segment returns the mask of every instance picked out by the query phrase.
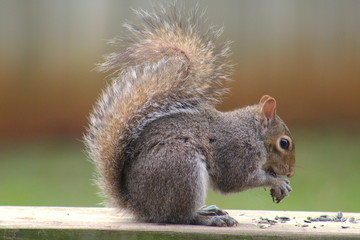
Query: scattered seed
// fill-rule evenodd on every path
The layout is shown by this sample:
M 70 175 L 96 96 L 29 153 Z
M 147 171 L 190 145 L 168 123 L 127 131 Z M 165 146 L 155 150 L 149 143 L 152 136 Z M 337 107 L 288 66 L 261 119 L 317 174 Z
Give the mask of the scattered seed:
M 255 221 L 257 221 L 257 225 L 261 228 L 267 228 L 278 223 L 278 221 L 266 218 L 261 217 L 257 220 Z
M 280 217 L 278 218 L 282 221 L 289 221 L 292 220 L 288 217 Z
M 328 215 L 323 215 L 318 218 L 317 219 L 318 221 L 322 221 L 326 222 L 329 221 L 333 221 L 337 220 L 333 217 L 329 217 Z
M 291 220 L 289 217 L 281 217 L 277 216 L 276 215 L 275 220 L 280 220 L 281 223 L 284 223 Z
M 276 220 L 272 220 L 267 218 L 263 218 L 261 216 L 258 222 L 259 223 L 263 223 L 273 225 L 277 223 L 277 221 Z
M 351 227 L 350 226 L 341 226 L 342 229 L 346 229 Z
M 302 227 L 309 227 L 309 225 L 305 224 L 303 224 Z
M 325 214 L 321 215 L 318 217 L 313 218 L 311 217 L 307 217 L 307 220 L 313 222 L 346 222 L 347 220 L 348 219 L 344 217 L 343 213 L 339 211 L 335 216 L 330 216 Z M 347 221 L 354 223 L 355 219 L 356 218 L 348 218 L 352 220 L 351 221 L 349 220 Z
M 305 223 L 313 223 L 309 220 L 304 220 Z

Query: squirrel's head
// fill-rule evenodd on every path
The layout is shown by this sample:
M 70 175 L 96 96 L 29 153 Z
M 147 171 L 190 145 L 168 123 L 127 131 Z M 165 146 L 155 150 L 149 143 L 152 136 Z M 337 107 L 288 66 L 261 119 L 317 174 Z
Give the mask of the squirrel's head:
M 268 95 L 265 95 L 260 99 L 258 112 L 261 125 L 264 131 L 264 141 L 265 147 L 268 153 L 268 158 L 266 162 L 263 167 L 264 170 L 269 173 L 275 175 L 284 175 L 291 178 L 294 174 L 295 160 L 295 145 L 292 138 L 289 130 L 285 124 L 280 117 L 276 115 L 276 100 Z

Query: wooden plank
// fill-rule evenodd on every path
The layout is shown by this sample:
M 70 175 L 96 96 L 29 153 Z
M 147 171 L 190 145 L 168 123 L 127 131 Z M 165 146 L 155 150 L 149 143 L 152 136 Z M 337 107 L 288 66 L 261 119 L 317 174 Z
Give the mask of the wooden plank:
M 108 232 L 113 235 L 130 234 L 140 235 L 138 234 L 161 234 L 165 236 L 168 234 L 179 236 L 171 239 L 183 239 L 182 236 L 202 236 L 206 239 L 219 239 L 219 237 L 243 238 L 255 238 L 272 237 L 276 239 L 283 238 L 322 238 L 327 239 L 334 238 L 338 239 L 345 238 L 360 238 L 360 213 L 343 213 L 343 217 L 348 220 L 344 222 L 324 221 L 306 223 L 307 218 L 317 218 L 322 215 L 334 216 L 338 213 L 330 212 L 305 212 L 283 211 L 229 210 L 227 212 L 239 222 L 239 226 L 227 228 L 183 225 L 139 223 L 134 221 L 132 217 L 128 214 L 118 212 L 114 209 L 108 208 L 88 208 L 66 207 L 28 207 L 0 206 L 0 236 L 10 236 L 17 232 L 22 232 L 24 236 L 27 231 L 34 230 L 49 231 L 48 236 L 51 232 L 50 230 L 72 231 L 78 235 L 87 234 L 91 232 Z M 284 217 L 285 221 L 281 221 L 281 218 L 275 217 Z

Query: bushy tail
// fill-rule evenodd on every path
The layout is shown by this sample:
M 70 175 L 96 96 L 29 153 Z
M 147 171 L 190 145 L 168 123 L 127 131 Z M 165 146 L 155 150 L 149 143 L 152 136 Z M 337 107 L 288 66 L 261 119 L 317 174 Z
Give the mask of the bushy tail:
M 157 118 L 167 115 L 172 112 L 191 111 L 199 101 L 205 101 L 213 105 L 225 91 L 221 84 L 227 79 L 229 64 L 223 61 L 229 53 L 229 48 L 227 43 L 217 47 L 214 43 L 222 32 L 211 27 L 206 31 L 201 31 L 198 23 L 204 21 L 203 15 L 196 8 L 187 13 L 184 8 L 171 4 L 166 7 L 160 7 L 151 13 L 142 10 L 134 12 L 142 20 L 142 24 L 123 24 L 130 34 L 126 38 L 116 39 L 114 43 L 128 43 L 126 50 L 110 54 L 105 58 L 105 62 L 98 66 L 101 71 L 113 71 L 113 77 L 112 82 L 102 94 L 90 117 L 90 125 L 85 140 L 90 157 L 97 166 L 100 186 L 104 193 L 108 197 L 112 206 L 121 207 L 126 207 L 126 194 L 122 188 L 123 184 L 121 177 L 125 161 L 127 161 L 126 147 L 130 140 L 139 135 L 144 126 Z

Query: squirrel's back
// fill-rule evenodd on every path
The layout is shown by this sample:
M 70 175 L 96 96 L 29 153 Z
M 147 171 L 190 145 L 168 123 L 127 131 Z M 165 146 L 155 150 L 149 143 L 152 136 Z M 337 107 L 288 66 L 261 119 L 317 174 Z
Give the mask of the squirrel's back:
M 105 58 L 105 62 L 99 65 L 99 69 L 103 71 L 112 71 L 114 76 L 110 84 L 100 97 L 90 117 L 90 125 L 85 140 L 90 157 L 98 167 L 98 183 L 112 206 L 126 207 L 126 201 L 121 181 L 124 164 L 128 160 L 127 147 L 129 143 L 138 137 L 143 129 L 150 123 L 162 117 L 177 113 L 189 113 L 197 111 L 197 105 L 203 101 L 214 105 L 225 90 L 221 85 L 227 78 L 229 65 L 224 59 L 229 53 L 228 43 L 216 46 L 215 43 L 222 31 L 211 28 L 206 31 L 201 31 L 198 23 L 204 20 L 202 14 L 198 12 L 196 8 L 191 11 L 186 12 L 183 6 L 170 5 L 165 7 L 160 7 L 151 13 L 142 10 L 134 12 L 142 22 L 138 24 L 123 24 L 130 34 L 126 37 L 115 41 L 121 43 L 127 43 L 128 47 L 123 51 L 112 53 Z

